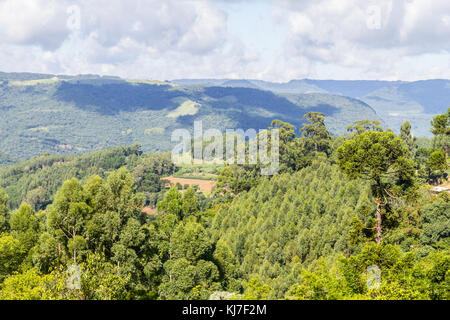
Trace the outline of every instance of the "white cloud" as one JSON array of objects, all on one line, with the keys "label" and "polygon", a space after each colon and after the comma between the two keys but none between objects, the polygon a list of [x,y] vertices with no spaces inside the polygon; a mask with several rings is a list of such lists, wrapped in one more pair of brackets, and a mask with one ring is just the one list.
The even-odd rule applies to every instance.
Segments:
[{"label": "white cloud", "polygon": [[[0,0],[0,38],[2,42],[0,49],[0,69],[11,71],[25,71],[63,73],[101,73],[110,72],[127,77],[149,76],[161,78],[172,78],[176,76],[204,75],[205,70],[216,70],[217,74],[221,74],[221,65],[228,65],[228,73],[235,67],[223,61],[236,61],[235,52],[225,49],[233,44],[233,39],[227,34],[227,17],[225,13],[217,9],[207,1],[180,1],[176,0],[162,1],[157,0],[147,1],[136,0],[120,1],[101,0],[95,1],[82,0],[76,1],[52,1]],[[181,72],[189,69],[189,75]]]},{"label": "white cloud", "polygon": [[[283,1],[282,13],[278,12],[277,16],[284,14],[287,18],[289,29],[284,58],[295,63],[297,57],[306,57],[309,65],[313,65],[318,77],[349,78],[357,76],[357,78],[368,78],[369,73],[378,78],[395,79],[400,73],[408,79],[419,77],[450,76],[449,64],[442,65],[442,69],[428,67],[428,63],[423,63],[424,70],[419,70],[424,55],[431,54],[449,56],[450,48],[450,25],[445,23],[450,11],[450,2],[443,0],[430,1],[422,0],[383,0],[379,1],[335,0],[305,1],[293,1]],[[417,61],[414,73],[398,69],[415,58]],[[299,76],[311,76],[311,73],[300,72]],[[337,69],[339,73],[329,72]]]},{"label": "white cloud", "polygon": [[[112,74],[132,78],[172,79],[177,78],[212,77],[255,78],[285,82],[293,78],[380,79],[413,79],[439,77],[450,78],[450,2],[446,0],[367,0],[274,0],[270,18],[274,26],[281,25],[279,39],[255,37],[256,41],[264,41],[264,45],[248,45],[239,34],[229,32],[230,15],[234,12],[223,10],[227,3],[204,0],[129,0],[125,1],[117,0],[0,0],[0,70],[77,74],[82,73]],[[271,45],[278,48],[269,55],[257,50]],[[246,31],[246,38],[261,31],[254,27]],[[240,5],[238,0],[233,2],[234,11]],[[244,22],[237,27],[247,27]]]},{"label": "white cloud", "polygon": [[3,43],[26,44],[36,44],[46,48],[54,49],[60,45],[63,40],[67,37],[69,31],[65,24],[68,16],[60,12],[66,7],[54,0],[50,1],[36,0],[37,1],[18,0],[4,0],[0,2],[0,41]]}]

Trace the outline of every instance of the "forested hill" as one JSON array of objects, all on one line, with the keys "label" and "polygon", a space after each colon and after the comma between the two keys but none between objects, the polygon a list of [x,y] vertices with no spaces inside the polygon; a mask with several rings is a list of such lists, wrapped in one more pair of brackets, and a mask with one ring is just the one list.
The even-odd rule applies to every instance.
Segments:
[{"label": "forested hill", "polygon": [[139,191],[157,193],[162,189],[163,185],[159,179],[161,175],[168,175],[174,172],[175,166],[171,161],[169,153],[149,154],[143,154],[139,145],[133,145],[101,150],[81,155],[41,155],[22,162],[0,168],[0,185],[9,197],[9,205],[13,208],[18,208],[22,202],[26,202],[36,209],[44,209],[53,199],[54,194],[64,181],[73,178],[82,180],[95,174],[105,178],[109,173],[122,167],[127,167],[133,175]]},{"label": "forested hill", "polygon": [[162,177],[193,169],[194,165],[178,168],[171,162],[170,153],[143,154],[139,146],[119,147],[82,155],[44,155],[0,169],[0,299],[241,299],[245,300],[266,299],[421,299],[450,300],[450,194],[445,188],[436,193],[431,184],[448,184],[448,159],[450,148],[450,107],[446,113],[435,116],[431,129],[434,135],[428,147],[421,146],[411,133],[409,123],[403,123],[399,135],[382,128],[377,121],[358,120],[345,135],[333,136],[326,130],[324,114],[309,112],[300,134],[290,123],[275,120],[270,124],[280,129],[279,171],[272,176],[261,176],[262,163],[243,165],[232,164],[222,166],[212,174],[216,181],[214,189],[208,194],[193,187],[178,185],[167,188]]},{"label": "forested hill", "polygon": [[406,119],[412,124],[412,131],[415,136],[430,136],[429,127],[430,121],[434,115],[445,112],[450,105],[450,80],[440,79],[435,79],[409,82],[403,81],[326,80],[313,80],[309,79],[293,80],[283,83],[279,83],[257,80],[202,79],[183,79],[172,81],[175,83],[194,86],[205,85],[258,88],[278,93],[326,93],[340,95],[358,99],[370,105],[387,126],[396,131]]},{"label": "forested hill", "polygon": [[289,92],[279,93],[259,88],[251,88],[243,86],[187,86],[166,82],[138,80],[125,80],[115,77],[101,77],[93,75],[73,76],[58,76],[38,74],[16,74],[0,73],[0,163],[6,164],[15,161],[27,159],[42,153],[83,153],[121,145],[128,145],[139,142],[145,152],[157,152],[171,149],[170,135],[175,128],[183,128],[192,129],[194,120],[203,120],[203,129],[216,128],[224,132],[225,128],[260,129],[267,128],[274,118],[290,122],[299,128],[303,122],[302,116],[310,111],[322,112],[327,116],[326,125],[333,134],[345,133],[347,126],[360,119],[362,114],[368,120],[379,120],[378,116],[370,106],[360,100],[327,93],[301,93]]}]

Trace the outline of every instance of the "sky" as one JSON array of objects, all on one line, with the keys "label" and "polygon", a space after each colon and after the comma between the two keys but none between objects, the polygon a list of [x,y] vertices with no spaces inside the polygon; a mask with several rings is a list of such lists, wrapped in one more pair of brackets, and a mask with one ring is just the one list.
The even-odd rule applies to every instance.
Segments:
[{"label": "sky", "polygon": [[186,78],[215,78],[254,79],[283,82],[293,79],[384,80],[403,80],[408,81],[437,78],[450,79],[450,0],[214,0],[0,0],[0,72],[33,72],[59,74],[90,74],[113,75],[125,78],[167,80]]}]

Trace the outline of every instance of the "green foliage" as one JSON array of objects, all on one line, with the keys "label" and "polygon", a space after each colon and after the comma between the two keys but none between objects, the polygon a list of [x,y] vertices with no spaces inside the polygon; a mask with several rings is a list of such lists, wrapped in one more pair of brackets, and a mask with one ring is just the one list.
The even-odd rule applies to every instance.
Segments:
[{"label": "green foliage", "polygon": [[77,262],[77,256],[84,247],[84,240],[82,236],[86,223],[91,216],[92,210],[86,203],[86,195],[81,185],[74,177],[73,179],[66,181],[56,194],[54,202],[47,209],[47,227],[49,231],[54,237],[65,249],[65,253],[68,257],[72,257],[75,263]]},{"label": "green foliage", "polygon": [[377,242],[380,243],[382,239],[382,215],[380,206],[383,206],[388,214],[392,209],[392,199],[403,195],[415,186],[414,176],[415,178],[414,162],[408,158],[409,152],[403,140],[397,137],[391,132],[383,132],[367,131],[353,137],[352,139],[344,142],[337,150],[337,161],[340,168],[350,179],[361,178],[369,180],[372,184],[372,195],[376,198],[377,208],[376,214],[377,222],[376,226],[377,232]]},{"label": "green foliage", "polygon": [[300,281],[299,283],[292,286],[289,290],[286,297],[287,299],[304,300],[333,300],[349,298],[347,293],[345,290],[345,282],[344,278],[337,269],[336,265],[329,266],[323,258],[318,260],[317,264],[312,271],[305,269],[301,270]]},{"label": "green foliage", "polygon": [[133,167],[133,177],[139,192],[154,193],[161,191],[163,184],[160,180],[160,177],[166,175],[170,175],[175,172],[176,166],[171,162],[171,153],[167,152],[166,153],[150,154],[143,157],[139,157],[130,161],[129,167]]},{"label": "green foliage", "polygon": [[[361,253],[355,256],[341,260],[341,264],[342,273],[346,280],[347,285],[351,293],[355,295],[361,295],[360,298],[383,299],[445,299],[446,292],[444,288],[448,287],[448,283],[445,275],[449,269],[449,256],[445,253],[431,254],[423,259],[418,258],[412,253],[402,253],[399,248],[391,245],[378,245],[372,244],[365,247]],[[366,268],[371,265],[377,265],[381,270],[381,281],[379,289],[374,288],[370,288],[365,285],[366,275]],[[429,290],[430,286],[435,289]]]},{"label": "green foliage", "polygon": [[[105,177],[110,171],[119,169],[120,167],[129,165],[131,170],[141,162],[147,162],[147,156],[139,156],[142,152],[139,145],[120,147],[95,152],[79,156],[65,155],[42,155],[8,167],[0,167],[0,186],[9,197],[9,205],[13,208],[18,208],[21,203],[25,201],[32,206],[35,210],[44,209],[53,201],[53,197],[56,192],[61,186],[63,182],[74,177],[81,180],[95,174]],[[156,154],[153,158],[159,158]]]},{"label": "green foliage", "polygon": [[375,120],[369,121],[371,120],[357,120],[359,121],[355,121],[353,125],[347,127],[347,131],[350,132],[354,132],[358,135],[364,132],[369,131],[381,132],[384,130],[383,129],[380,125],[380,121]]},{"label": "green foliage", "polygon": [[11,235],[12,235],[19,240],[24,252],[28,252],[37,242],[39,238],[40,228],[39,222],[38,218],[36,214],[28,204],[25,203],[20,206],[20,208],[12,214],[9,222],[10,224]]},{"label": "green foliage", "polygon": [[124,300],[127,296],[126,285],[129,280],[129,275],[127,276],[120,275],[118,268],[114,266],[104,258],[106,257],[99,254],[89,254],[86,259],[86,261],[80,265],[81,275],[81,291],[83,299],[92,300]]},{"label": "green foliage", "polygon": [[449,117],[450,113],[450,108],[449,108],[446,113],[435,116],[431,122],[432,129],[431,130],[434,135],[439,135],[444,134],[449,135],[450,133],[450,121]]},{"label": "green foliage", "polygon": [[[358,248],[349,243],[347,233],[350,227],[350,221],[367,196],[368,185],[360,181],[348,182],[336,167],[323,162],[316,162],[311,166],[293,174],[276,175],[271,179],[263,179],[256,187],[234,199],[230,206],[222,206],[215,215],[210,228],[213,240],[218,239],[222,246],[230,248],[228,259],[238,261],[238,268],[231,273],[235,277],[241,275],[247,280],[250,275],[258,274],[260,280],[273,288],[275,297],[282,298],[295,278],[289,271],[297,258],[306,266],[323,255],[330,255],[333,251],[350,252]],[[231,278],[226,281],[232,282]]]},{"label": "green foliage", "polygon": [[445,153],[441,150],[433,151],[430,155],[429,162],[429,166],[431,170],[445,170],[447,167],[447,161]]},{"label": "green foliage", "polygon": [[270,299],[273,293],[273,289],[269,286],[265,284],[261,284],[257,278],[253,278],[244,284],[244,293],[236,298],[238,298],[242,300],[266,300]]},{"label": "green foliage", "polygon": [[9,230],[9,224],[8,226],[9,218],[9,212],[10,212],[8,204],[8,196],[0,187],[0,234]]},{"label": "green foliage", "polygon": [[163,214],[171,214],[177,216],[180,220],[183,216],[182,206],[183,204],[183,197],[176,187],[172,187],[165,195],[163,200],[159,202],[157,207],[159,212]]},{"label": "green foliage", "polygon": [[10,235],[6,233],[2,233],[0,236],[0,282],[4,280],[4,278],[11,274],[18,269],[21,263],[26,252],[24,252],[19,240]]},{"label": "green foliage", "polygon": [[194,262],[204,257],[211,252],[212,244],[209,240],[205,229],[199,224],[195,222],[189,221],[185,224],[181,222],[175,229],[172,234],[170,243],[169,244],[169,252],[170,256],[176,259],[183,258],[191,262]]},{"label": "green foliage", "polygon": [[231,201],[233,197],[242,192],[250,190],[254,186],[258,184],[259,178],[255,172],[258,169],[249,170],[237,165],[230,165],[224,167],[221,171],[217,178],[216,182],[216,186],[214,192],[215,197],[223,201]]},{"label": "green foliage", "polygon": [[196,192],[193,187],[188,187],[185,193],[183,194],[182,209],[183,212],[185,217],[192,215],[194,215],[200,211],[200,205],[197,198],[196,193]]},{"label": "green foliage", "polygon": [[238,292],[241,288],[241,284],[239,278],[238,262],[231,249],[228,244],[221,239],[217,241],[213,256],[215,262],[218,267],[224,288],[230,291],[234,292]]},{"label": "green foliage", "polygon": [[[403,138],[377,129],[378,123],[367,121],[356,122],[355,133],[333,139],[327,131],[323,114],[307,113],[308,123],[303,128],[301,137],[296,137],[294,125],[276,119],[271,125],[280,129],[281,171],[273,176],[259,176],[259,165],[214,167],[212,174],[220,172],[213,198],[207,198],[193,188],[163,190],[160,178],[177,170],[167,154],[143,155],[138,145],[75,157],[44,156],[0,170],[5,180],[6,190],[18,204],[10,211],[6,194],[0,191],[0,211],[3,223],[0,235],[0,299],[205,299],[218,295],[236,299],[449,299],[449,270],[450,198],[446,192],[437,196],[428,192],[424,180],[416,193],[415,170],[443,171],[445,151],[424,145],[414,154],[415,164],[410,158],[408,126],[402,128]],[[375,210],[383,219],[384,241],[380,244],[374,244]],[[42,176],[41,185],[33,185],[26,193],[20,193],[29,174],[34,179]],[[157,213],[147,217],[143,212],[143,206],[156,203]],[[380,281],[374,286],[368,269],[380,269]],[[64,166],[65,170],[46,170],[47,166]],[[374,197],[382,198],[381,208],[374,206]],[[46,209],[35,212],[46,202]],[[77,172],[66,180],[64,175]],[[16,183],[12,177],[20,177]]]},{"label": "green foliage", "polygon": [[412,136],[411,129],[411,125],[409,121],[405,121],[402,125],[400,129],[400,133],[399,137],[405,142],[411,155],[414,155],[415,152],[417,147],[416,142],[416,138]]},{"label": "green foliage", "polygon": [[159,287],[159,298],[162,299],[176,300],[197,299],[207,299],[212,291],[215,291],[221,287],[214,281],[218,279],[219,273],[216,266],[211,262],[202,260],[198,261],[196,265],[192,265],[189,261],[182,257],[181,259],[169,260],[164,264],[165,275],[162,283]]},{"label": "green foliage", "polygon": [[351,178],[356,178],[360,177],[374,181],[380,184],[382,179],[387,176],[393,174],[399,175],[402,169],[408,169],[406,166],[410,164],[406,158],[407,154],[407,149],[404,142],[398,138],[391,132],[380,132],[368,131],[356,136],[351,140],[344,142],[342,146],[338,148],[338,163],[342,170]]},{"label": "green foliage", "polygon": [[421,243],[425,245],[433,245],[437,244],[441,240],[446,240],[447,242],[450,235],[450,201],[436,201],[424,207],[422,215],[423,219],[423,227],[421,237]]},{"label": "green foliage", "polygon": [[436,148],[440,148],[448,155],[450,151],[450,108],[448,108],[446,113],[435,116],[431,122],[432,127],[431,131],[434,135],[433,142],[433,146]]},{"label": "green foliage", "polygon": [[446,175],[445,171],[447,168],[447,158],[445,153],[442,149],[428,148],[419,148],[417,151],[415,156],[416,166],[418,169],[418,174],[420,178],[426,182],[435,183],[442,179]]},{"label": "green foliage", "polygon": [[308,120],[311,124],[305,124],[301,130],[301,135],[304,140],[306,150],[313,150],[317,152],[323,152],[328,154],[329,152],[331,136],[327,129],[325,125],[325,117],[323,113],[319,112],[309,112],[302,117]]},{"label": "green foliage", "polygon": [[67,298],[70,296],[65,295],[64,279],[57,274],[53,273],[45,275],[40,275],[36,269],[29,269],[23,273],[10,276],[3,283],[0,288],[0,299],[5,300],[57,300]]}]

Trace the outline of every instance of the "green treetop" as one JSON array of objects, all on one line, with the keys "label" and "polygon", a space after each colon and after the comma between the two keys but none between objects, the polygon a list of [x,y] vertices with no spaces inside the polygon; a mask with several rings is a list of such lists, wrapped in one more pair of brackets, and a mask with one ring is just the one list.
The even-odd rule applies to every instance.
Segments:
[{"label": "green treetop", "polygon": [[311,123],[303,126],[301,130],[301,135],[304,140],[306,149],[315,151],[328,153],[330,148],[331,136],[327,129],[325,125],[325,117],[323,113],[317,112],[309,112],[302,117],[307,120]]},{"label": "green treetop", "polygon": [[0,189],[0,233],[8,231],[9,225],[8,226],[9,216],[9,208],[7,203],[8,201],[8,194],[4,193],[2,189]]},{"label": "green treetop", "polygon": [[360,178],[370,180],[373,184],[372,192],[377,204],[377,243],[381,242],[381,206],[386,204],[388,199],[392,194],[390,189],[393,180],[406,185],[411,184],[414,173],[412,160],[406,158],[408,154],[408,150],[403,140],[397,137],[391,132],[380,132],[368,131],[356,136],[352,139],[343,143],[337,150],[338,156],[338,164],[342,171],[351,179]]},{"label": "green treetop", "polygon": [[380,121],[374,120],[373,121],[367,120],[357,120],[359,121],[355,121],[353,125],[347,127],[347,131],[350,132],[355,132],[356,134],[360,134],[366,131],[374,131],[379,132],[383,131],[383,129],[380,125]]}]

